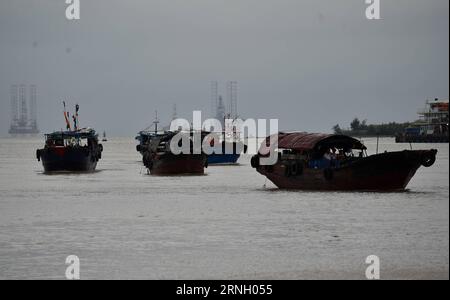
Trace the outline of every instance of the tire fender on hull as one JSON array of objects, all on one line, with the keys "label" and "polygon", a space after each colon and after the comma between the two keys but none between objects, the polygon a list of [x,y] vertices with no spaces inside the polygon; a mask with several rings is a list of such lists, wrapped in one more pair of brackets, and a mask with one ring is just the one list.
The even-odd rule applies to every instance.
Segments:
[{"label": "tire fender on hull", "polygon": [[421,164],[425,167],[431,167],[435,162],[436,158],[437,150],[433,149],[424,153],[421,158]]},{"label": "tire fender on hull", "polygon": [[36,150],[36,157],[39,162],[40,162],[41,158],[41,150],[37,149],[39,150]]},{"label": "tire fender on hull", "polygon": [[260,165],[259,157],[258,155],[254,155],[251,159],[251,162],[250,160],[252,168],[258,168]]}]

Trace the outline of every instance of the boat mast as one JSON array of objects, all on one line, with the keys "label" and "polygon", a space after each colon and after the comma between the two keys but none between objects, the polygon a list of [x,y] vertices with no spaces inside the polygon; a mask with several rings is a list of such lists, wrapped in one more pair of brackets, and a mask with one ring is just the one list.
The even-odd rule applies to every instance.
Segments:
[{"label": "boat mast", "polygon": [[66,129],[69,131],[71,131],[71,127],[69,119],[69,112],[66,111],[66,104],[64,100],[63,102],[64,112],[63,110],[65,120],[66,122]]},{"label": "boat mast", "polygon": [[155,110],[155,121],[154,119],[153,123],[155,127],[155,132],[154,130],[155,134],[157,134],[158,128],[158,123],[159,123],[157,110]]},{"label": "boat mast", "polygon": [[79,104],[76,104],[75,107],[75,130],[78,130],[80,128],[79,123],[79,114],[78,116],[79,108],[80,108]]},{"label": "boat mast", "polygon": [[227,115],[224,115],[223,120],[224,127],[222,131],[223,139],[224,143],[226,139],[226,132],[227,128],[226,127],[226,123]]}]

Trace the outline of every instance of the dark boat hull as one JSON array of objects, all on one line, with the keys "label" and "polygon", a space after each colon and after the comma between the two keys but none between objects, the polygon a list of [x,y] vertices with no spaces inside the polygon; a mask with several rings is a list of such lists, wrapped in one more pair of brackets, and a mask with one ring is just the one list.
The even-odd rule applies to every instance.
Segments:
[{"label": "dark boat hull", "polygon": [[[210,155],[208,155],[208,165],[223,164],[236,164],[242,152],[246,153],[247,151],[247,145],[241,142],[222,142],[222,153],[214,153]],[[227,148],[228,146],[231,150],[232,149],[231,153],[227,153]]]},{"label": "dark boat hull", "polygon": [[93,172],[96,168],[99,157],[94,153],[90,150],[83,148],[61,148],[57,149],[51,148],[47,148],[38,150],[38,157],[42,162],[45,172],[71,171],[72,172]]},{"label": "dark boat hull", "polygon": [[449,135],[447,134],[445,135],[397,135],[395,139],[396,143],[449,143]]},{"label": "dark boat hull", "polygon": [[235,164],[239,158],[240,156],[240,154],[211,154],[213,155],[208,155],[208,163],[209,165],[220,164]]},{"label": "dark boat hull", "polygon": [[[279,162],[273,166],[258,166],[257,171],[268,178],[278,187],[284,189],[315,190],[344,190],[387,191],[404,190],[420,166],[424,164],[430,164],[430,158],[434,164],[434,161],[437,150],[421,151],[404,151],[378,154],[363,158],[358,158],[344,166],[337,168],[318,169],[308,168],[305,166],[300,167],[301,173],[294,175],[286,175],[289,164]],[[429,160],[425,162],[425,155]]]},{"label": "dark boat hull", "polygon": [[145,155],[143,160],[145,165],[148,169],[152,175],[178,175],[189,174],[200,175],[204,174],[204,170],[206,163],[206,155],[202,154],[197,155],[193,154],[186,155],[182,154],[178,155],[175,155],[171,153],[166,153],[160,156],[156,155],[154,157],[150,158]]}]

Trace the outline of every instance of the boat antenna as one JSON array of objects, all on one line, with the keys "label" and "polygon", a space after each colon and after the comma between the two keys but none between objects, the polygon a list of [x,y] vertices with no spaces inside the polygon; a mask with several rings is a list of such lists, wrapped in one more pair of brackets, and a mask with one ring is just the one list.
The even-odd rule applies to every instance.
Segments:
[{"label": "boat antenna", "polygon": [[157,134],[158,128],[158,124],[159,122],[158,117],[158,113],[156,109],[155,112],[155,120],[153,121],[154,127],[155,125],[154,129],[155,127],[154,131],[155,129],[155,134]]},{"label": "boat antenna", "polygon": [[78,103],[77,105],[76,103],[75,110],[75,119],[74,119],[76,124],[75,129],[76,131],[79,127],[78,116],[79,108],[80,108]]},{"label": "boat antenna", "polygon": [[173,105],[172,120],[176,120],[177,118],[177,106],[178,105],[174,104]]},{"label": "boat antenna", "polygon": [[223,127],[222,130],[223,140],[225,140],[226,136],[226,130],[227,132],[226,124],[227,126],[226,122],[227,123],[226,121],[229,116],[228,114],[228,117],[226,113],[223,118],[223,125],[224,129]]},{"label": "boat antenna", "polygon": [[77,123],[76,116],[74,115],[72,115],[72,117],[74,125],[74,131],[77,131]]},{"label": "boat antenna", "polygon": [[376,154],[378,154],[379,148],[379,134],[377,131],[377,139],[376,150]]}]

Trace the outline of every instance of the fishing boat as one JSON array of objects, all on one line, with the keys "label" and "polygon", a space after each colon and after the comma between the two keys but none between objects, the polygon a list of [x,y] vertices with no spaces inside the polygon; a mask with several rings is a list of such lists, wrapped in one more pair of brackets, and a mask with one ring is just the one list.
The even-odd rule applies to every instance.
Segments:
[{"label": "fishing boat", "polygon": [[[248,147],[241,142],[229,142],[223,141],[221,142],[222,146],[222,152],[218,153],[209,154],[207,158],[209,166],[210,165],[221,165],[236,164],[243,151],[246,152],[246,150],[240,150]],[[231,153],[226,153],[225,150],[228,149],[232,149]]]},{"label": "fishing boat", "polygon": [[86,128],[73,131],[58,131],[46,135],[45,147],[37,150],[36,155],[37,159],[42,162],[45,172],[66,171],[82,171],[87,172],[95,170],[97,163],[101,158],[103,147],[102,145],[98,143],[98,137],[94,129]]},{"label": "fishing boat", "polygon": [[436,98],[433,100],[427,100],[425,108],[418,111],[419,119],[411,124],[405,131],[397,135],[395,139],[396,143],[449,143],[449,99],[440,99]]},{"label": "fishing boat", "polygon": [[[201,148],[201,144],[206,136],[207,132],[195,132],[194,130],[182,132],[182,129],[174,131],[166,130],[159,131],[158,126],[159,123],[157,111],[155,113],[154,128],[147,127],[145,130],[140,131],[136,137],[139,142],[135,149],[141,153],[144,166],[148,169],[149,173],[153,175],[171,175],[194,174],[198,175],[204,174],[204,168],[208,166],[207,157]],[[189,141],[189,153],[173,154],[170,144],[173,138],[180,135],[184,135],[184,140]],[[193,147],[198,144],[194,142],[196,137],[200,138],[200,147],[199,154],[195,154]],[[183,146],[180,140],[179,146]]]},{"label": "fishing boat", "polygon": [[[238,138],[234,135],[233,137],[227,137],[225,132],[221,132],[221,138],[218,138],[220,145],[219,149],[216,153],[215,150],[212,154],[208,155],[208,165],[223,165],[236,164],[241,154],[247,152],[247,146]],[[210,144],[214,148],[214,140],[210,140]]]},{"label": "fishing boat", "polygon": [[98,162],[102,156],[103,146],[98,141],[98,136],[94,129],[88,128],[78,129],[78,113],[79,107],[77,104],[76,112],[73,116],[74,124],[74,129],[71,128],[69,120],[69,113],[64,110],[64,116],[66,120],[67,131],[57,131],[45,135],[45,147],[37,150],[36,155],[37,160],[42,162],[45,172],[70,171],[90,172],[95,170]]},{"label": "fishing boat", "polygon": [[[138,145],[138,149],[142,154],[144,164],[152,175],[171,175],[194,174],[199,175],[204,174],[204,168],[207,167],[207,155],[200,149],[199,154],[195,154],[194,148],[196,135],[195,136],[194,131],[186,132],[174,132],[154,133],[151,135],[143,135],[147,139],[145,143]],[[171,140],[178,134],[185,135],[185,140],[189,140],[189,153],[174,154],[170,147]],[[199,137],[204,138],[204,134],[200,134]],[[178,146],[182,146],[180,142]]]},{"label": "fishing boat", "polygon": [[[284,189],[315,190],[341,190],[388,191],[404,190],[420,166],[429,167],[433,165],[436,159],[437,150],[433,149],[427,150],[409,150],[379,153],[372,155],[367,155],[367,149],[360,140],[344,135],[308,133],[304,132],[293,132],[287,133],[279,132],[276,148],[270,141],[276,140],[268,136],[262,144],[257,155],[253,156],[251,160],[251,165],[259,173],[265,176],[279,188]],[[275,153],[277,160],[274,165],[262,165],[262,159],[270,154],[271,148]]]}]

